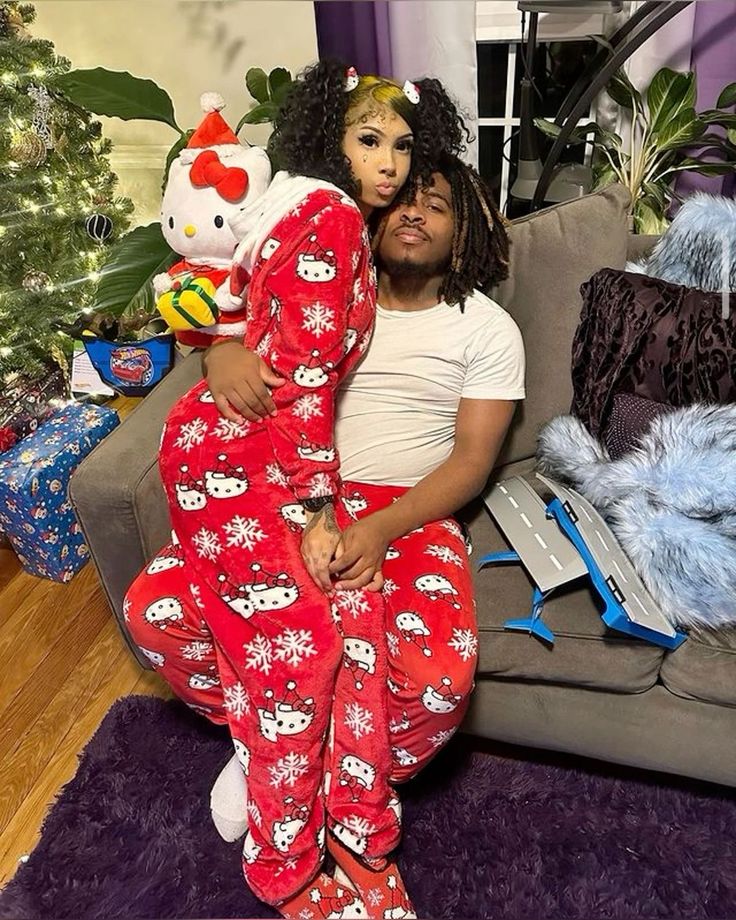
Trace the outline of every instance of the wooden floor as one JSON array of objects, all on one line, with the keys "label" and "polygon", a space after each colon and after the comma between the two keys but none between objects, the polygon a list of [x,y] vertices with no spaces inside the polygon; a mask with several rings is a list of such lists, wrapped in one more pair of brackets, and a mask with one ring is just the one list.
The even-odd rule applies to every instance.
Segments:
[{"label": "wooden floor", "polygon": [[89,563],[67,584],[59,584],[25,574],[11,549],[0,549],[0,758],[2,781],[0,788],[0,887],[14,875],[20,857],[34,848],[44,816],[63,785],[75,774],[78,756],[115,700],[134,693],[170,697],[167,686],[151,672],[142,670],[127,650],[100,586],[94,567]]}]

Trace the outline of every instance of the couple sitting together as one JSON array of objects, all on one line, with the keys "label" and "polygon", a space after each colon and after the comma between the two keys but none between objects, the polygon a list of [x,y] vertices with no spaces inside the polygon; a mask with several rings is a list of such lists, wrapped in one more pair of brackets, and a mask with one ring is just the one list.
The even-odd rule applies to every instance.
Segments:
[{"label": "couple sitting together", "polygon": [[[484,293],[507,273],[508,243],[504,222],[479,174],[460,160],[464,125],[441,85],[430,78],[405,86],[324,61],[307,70],[294,86],[275,123],[271,145],[284,169],[237,227],[239,260],[250,275],[245,338],[215,343],[203,356],[204,379],[176,403],[164,426],[159,463],[172,518],[173,539],[131,585],[126,600],[131,635],[179,697],[212,722],[228,726],[235,752],[211,791],[213,820],[224,838],[233,841],[244,835],[242,869],[252,891],[286,917],[383,917],[393,920],[416,916],[393,857],[402,832],[399,784],[413,777],[447,742],[462,721],[474,683],[478,638],[467,546],[453,514],[483,489],[524,389],[524,348],[515,322]],[[334,876],[323,870],[326,851],[335,859]],[[195,661],[184,652],[194,642],[201,651]]]}]

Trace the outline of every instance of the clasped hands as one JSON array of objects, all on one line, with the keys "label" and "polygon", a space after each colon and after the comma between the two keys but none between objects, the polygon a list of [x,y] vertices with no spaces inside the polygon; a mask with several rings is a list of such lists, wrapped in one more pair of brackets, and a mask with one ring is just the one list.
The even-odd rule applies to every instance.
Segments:
[{"label": "clasped hands", "polygon": [[330,594],[335,590],[352,590],[362,588],[372,591],[380,591],[385,583],[381,570],[388,546],[388,540],[383,533],[378,512],[353,523],[341,532],[335,521],[333,505],[328,505],[317,513],[306,512],[307,522],[302,538],[301,553],[306,567],[315,582],[325,593]]}]

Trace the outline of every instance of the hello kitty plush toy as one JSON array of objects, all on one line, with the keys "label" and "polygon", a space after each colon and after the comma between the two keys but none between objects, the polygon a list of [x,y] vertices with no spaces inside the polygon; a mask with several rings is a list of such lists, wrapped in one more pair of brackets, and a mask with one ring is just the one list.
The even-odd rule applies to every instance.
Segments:
[{"label": "hello kitty plush toy", "polygon": [[233,269],[232,259],[238,242],[230,229],[229,218],[266,192],[271,176],[270,160],[263,148],[243,146],[219,113],[225,103],[218,93],[204,93],[200,100],[205,116],[185,147],[171,164],[161,209],[161,226],[166,242],[183,258],[153,280],[157,308],[172,329],[181,344],[206,348],[216,336],[242,336],[245,328],[245,298],[248,276],[240,267]]}]

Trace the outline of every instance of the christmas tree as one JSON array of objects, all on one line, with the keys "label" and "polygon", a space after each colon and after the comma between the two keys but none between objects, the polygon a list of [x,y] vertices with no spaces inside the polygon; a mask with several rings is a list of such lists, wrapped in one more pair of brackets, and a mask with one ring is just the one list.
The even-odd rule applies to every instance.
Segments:
[{"label": "christmas tree", "polygon": [[0,133],[0,266],[0,384],[16,371],[40,375],[70,342],[55,329],[55,324],[72,322],[82,311],[93,308],[99,267],[104,263],[109,246],[127,230],[132,202],[114,194],[117,180],[109,165],[110,141],[103,138],[100,123],[85,110],[64,98],[55,81],[70,70],[70,61],[55,54],[53,43],[33,37],[28,29],[35,17],[33,5],[12,0],[0,0],[0,108],[4,117]]}]

